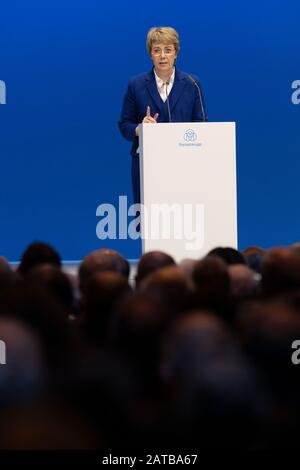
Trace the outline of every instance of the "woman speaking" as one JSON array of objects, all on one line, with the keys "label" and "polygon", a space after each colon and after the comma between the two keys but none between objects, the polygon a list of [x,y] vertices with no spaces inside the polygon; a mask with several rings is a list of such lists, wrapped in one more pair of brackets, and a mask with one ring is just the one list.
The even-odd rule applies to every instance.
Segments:
[{"label": "woman speaking", "polygon": [[131,78],[124,99],[119,126],[122,136],[133,143],[131,151],[132,158],[132,175],[134,199],[135,204],[140,202],[139,172],[138,145],[138,124],[143,123],[152,124],[170,122],[193,122],[206,121],[205,107],[200,85],[197,77],[180,71],[175,65],[179,50],[179,36],[176,30],[170,27],[156,27],[150,29],[147,36],[146,47],[153,64],[151,71]]}]

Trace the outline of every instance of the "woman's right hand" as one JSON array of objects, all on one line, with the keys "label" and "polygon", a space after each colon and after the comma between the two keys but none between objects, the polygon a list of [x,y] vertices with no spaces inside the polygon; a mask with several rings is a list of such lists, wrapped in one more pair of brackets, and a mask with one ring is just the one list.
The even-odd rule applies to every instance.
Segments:
[{"label": "woman's right hand", "polygon": [[152,118],[151,115],[150,106],[147,106],[146,115],[143,120],[142,123],[157,123],[157,118],[158,120],[159,113],[156,113]]},{"label": "woman's right hand", "polygon": [[[157,113],[152,117],[151,118],[151,113],[150,106],[147,106],[146,115],[143,120],[142,123],[157,123],[157,118],[158,120],[159,113]],[[139,127],[137,126],[135,130],[135,134],[138,138],[139,134]]]}]

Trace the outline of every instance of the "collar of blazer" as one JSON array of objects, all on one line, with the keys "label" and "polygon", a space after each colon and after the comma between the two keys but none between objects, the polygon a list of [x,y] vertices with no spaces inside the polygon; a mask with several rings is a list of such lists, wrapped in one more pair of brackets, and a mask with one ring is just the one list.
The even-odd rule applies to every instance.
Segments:
[{"label": "collar of blazer", "polygon": [[[173,86],[171,92],[169,96],[170,108],[171,113],[181,95],[185,87],[187,82],[186,78],[186,74],[185,74],[175,67],[175,76]],[[152,70],[147,74],[145,79],[146,81],[146,86],[149,92],[156,104],[159,109],[162,110],[163,103],[158,92],[154,72],[152,67]]]}]

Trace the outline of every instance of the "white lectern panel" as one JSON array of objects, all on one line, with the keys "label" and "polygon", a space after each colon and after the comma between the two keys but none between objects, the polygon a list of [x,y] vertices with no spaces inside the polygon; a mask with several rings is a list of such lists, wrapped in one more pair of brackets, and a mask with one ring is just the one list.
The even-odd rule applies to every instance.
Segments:
[{"label": "white lectern panel", "polygon": [[178,261],[185,258],[199,258],[216,246],[237,246],[236,169],[235,130],[235,123],[178,123],[144,124],[140,126],[140,164],[141,202],[144,208],[142,223],[144,231],[143,252],[158,249],[169,253]]}]

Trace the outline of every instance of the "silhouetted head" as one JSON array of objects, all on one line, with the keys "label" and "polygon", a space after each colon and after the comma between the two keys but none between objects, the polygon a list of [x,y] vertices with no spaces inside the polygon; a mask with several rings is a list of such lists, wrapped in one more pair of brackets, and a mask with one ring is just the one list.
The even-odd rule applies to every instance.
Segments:
[{"label": "silhouetted head", "polygon": [[101,249],[93,252],[87,255],[84,259],[80,265],[79,270],[79,276],[80,288],[81,292],[84,292],[86,284],[89,278],[94,274],[98,272],[104,272],[109,271],[118,273],[127,279],[129,278],[130,267],[128,262],[121,254],[116,251],[108,249]]},{"label": "silhouetted head", "polygon": [[31,326],[25,324],[22,320],[9,316],[0,316],[0,332],[1,344],[1,360],[3,360],[3,354],[5,354],[5,360],[4,365],[0,365],[0,408],[9,404],[15,404],[24,403],[37,397],[43,388],[44,384],[44,365],[41,340]]},{"label": "silhouetted head", "polygon": [[73,291],[71,283],[67,275],[61,271],[61,269],[55,266],[47,264],[42,264],[32,269],[28,275],[28,281],[34,284],[38,288],[39,284],[43,286],[59,301],[69,314],[71,313],[73,306]]},{"label": "silhouetted head", "polygon": [[256,378],[249,365],[243,358],[235,341],[230,332],[221,320],[208,311],[192,311],[177,320],[166,339],[161,366],[161,373],[169,388],[169,395],[168,406],[172,406],[173,424],[171,431],[182,445],[191,445],[201,441],[201,446],[215,448],[222,446],[229,447],[235,447],[238,439],[244,439],[248,432],[252,433],[249,426],[253,417],[258,404]]},{"label": "silhouetted head", "polygon": [[119,304],[132,290],[126,278],[117,272],[111,272],[98,272],[89,278],[87,282],[83,303],[84,319],[85,329],[89,338],[102,340],[107,338],[108,329],[112,320],[112,316]]},{"label": "silhouetted head", "polygon": [[217,247],[209,252],[207,256],[214,255],[220,257],[227,265],[240,264],[246,264],[245,258],[244,257],[242,253],[235,249],[230,247]]},{"label": "silhouetted head", "polygon": [[258,273],[262,272],[261,271],[261,265],[265,250],[259,247],[255,246],[251,246],[247,248],[242,252],[242,253],[246,261],[247,266],[254,271]]},{"label": "silhouetted head", "polygon": [[196,305],[201,308],[208,308],[213,310],[222,311],[227,308],[230,297],[230,279],[227,265],[222,260],[222,259],[216,256],[210,255],[196,262],[193,273],[195,296]]},{"label": "silhouetted head", "polygon": [[9,263],[5,257],[1,256],[0,257],[0,273],[4,273],[11,272],[12,270]]},{"label": "silhouetted head", "polygon": [[0,266],[0,294],[4,292],[8,288],[15,286],[20,282],[22,278],[19,274],[19,273],[5,266],[3,266],[3,270]]},{"label": "silhouetted head", "polygon": [[118,310],[116,318],[114,334],[115,344],[120,352],[126,355],[138,369],[138,377],[148,384],[148,389],[152,389],[157,386],[158,362],[160,351],[160,346],[162,337],[168,325],[168,317],[165,309],[159,300],[150,294],[138,291],[134,293],[125,299],[121,304]]},{"label": "silhouetted head", "polygon": [[292,362],[292,356],[293,352],[292,345],[294,341],[300,339],[300,320],[299,311],[294,308],[294,306],[288,303],[285,298],[275,297],[271,299],[265,299],[261,301],[250,301],[242,305],[239,310],[237,316],[237,326],[244,348],[254,361],[264,373],[264,377],[277,400],[287,396],[285,405],[289,406],[298,401],[300,390],[299,374],[297,368]]},{"label": "silhouetted head", "polygon": [[228,267],[229,277],[230,277],[231,291],[232,294],[235,299],[240,299],[251,295],[255,293],[259,285],[258,274],[253,271],[248,267],[244,265],[233,265]]},{"label": "silhouetted head", "polygon": [[148,275],[161,268],[168,266],[175,265],[174,259],[169,255],[163,252],[159,251],[151,251],[143,254],[138,263],[137,272],[135,280],[138,286]]},{"label": "silhouetted head", "polygon": [[292,289],[299,289],[300,285],[300,253],[290,248],[275,248],[265,253],[262,263],[261,270],[262,278],[261,282],[263,291],[266,294],[274,294]]},{"label": "silhouetted head", "polygon": [[233,340],[226,326],[214,313],[204,310],[197,310],[188,312],[184,316],[177,319],[170,331],[165,344],[164,351],[164,356],[162,372],[167,380],[175,379],[176,381],[197,380],[197,370],[202,367],[215,360],[220,360],[226,357],[233,352]]},{"label": "silhouetted head", "polygon": [[141,284],[141,291],[146,292],[156,297],[164,306],[168,310],[170,315],[174,316],[178,313],[182,312],[190,306],[191,285],[182,271],[178,266],[168,266],[155,271],[146,278]]},{"label": "silhouetted head", "polygon": [[50,245],[46,243],[40,242],[34,242],[28,246],[22,256],[20,266],[19,264],[18,270],[21,274],[25,275],[34,267],[41,264],[49,264],[53,265],[57,267],[61,267],[61,260],[60,256],[56,250]]},{"label": "silhouetted head", "polygon": [[0,297],[0,318],[4,315],[7,317],[12,317],[21,321],[35,332],[41,340],[41,346],[46,364],[49,368],[50,374],[60,371],[63,366],[65,360],[69,359],[69,353],[73,353],[69,322],[65,310],[62,306],[50,292],[42,286],[37,287],[27,280],[27,276],[16,285],[13,285],[6,289]]},{"label": "silhouetted head", "polygon": [[193,272],[197,261],[196,259],[191,259],[187,258],[180,261],[180,263],[178,265],[187,278],[187,279],[192,280],[193,276]]}]

